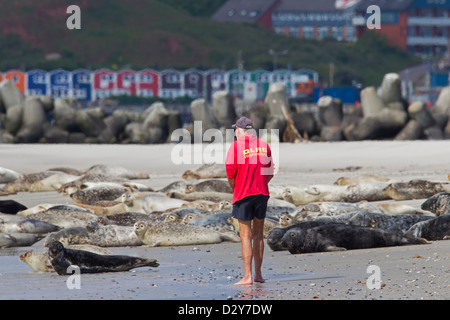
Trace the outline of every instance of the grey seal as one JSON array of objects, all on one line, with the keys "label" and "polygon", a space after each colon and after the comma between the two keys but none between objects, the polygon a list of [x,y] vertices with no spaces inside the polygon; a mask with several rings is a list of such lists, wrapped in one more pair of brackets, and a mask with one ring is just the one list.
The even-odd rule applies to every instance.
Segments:
[{"label": "grey seal", "polygon": [[413,214],[409,214],[393,215],[374,213],[365,211],[360,211],[362,212],[358,212],[349,219],[349,224],[353,225],[373,227],[389,230],[398,231],[404,233],[410,229],[410,227],[419,222],[428,220],[434,217],[429,216]]},{"label": "grey seal", "polygon": [[135,268],[144,267],[159,267],[157,260],[123,255],[101,255],[87,251],[70,249],[64,248],[62,243],[55,241],[49,245],[48,253],[50,262],[56,272],[60,275],[67,275],[69,266],[78,266],[81,274],[90,273],[118,272],[127,271]]},{"label": "grey seal", "polygon": [[282,240],[284,246],[288,248],[289,252],[293,254],[298,253],[305,253],[361,249],[417,244],[424,244],[429,243],[424,239],[404,235],[400,232],[362,226],[353,226],[345,224],[335,223],[328,223],[323,225],[307,229],[307,230],[297,228],[293,228],[286,232]]},{"label": "grey seal", "polygon": [[306,233],[307,229],[322,225],[328,223],[333,222],[329,220],[321,221],[317,221],[313,220],[311,221],[306,221],[296,224],[291,225],[286,227],[276,227],[271,229],[266,238],[269,246],[273,251],[277,251],[288,250],[288,248],[283,238],[288,231],[292,229],[299,229]]},{"label": "grey seal", "polygon": [[441,192],[432,196],[426,200],[421,204],[421,209],[429,211],[437,215],[437,216],[445,214],[450,212],[450,193],[448,192]]},{"label": "grey seal", "polygon": [[429,220],[416,223],[404,234],[408,235],[424,238],[428,240],[444,240],[450,238],[450,213],[444,214]]}]

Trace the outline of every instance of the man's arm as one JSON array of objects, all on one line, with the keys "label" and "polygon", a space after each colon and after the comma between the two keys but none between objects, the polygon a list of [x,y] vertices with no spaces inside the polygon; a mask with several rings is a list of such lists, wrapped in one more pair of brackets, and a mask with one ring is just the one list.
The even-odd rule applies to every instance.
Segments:
[{"label": "man's arm", "polygon": [[228,181],[232,190],[233,191],[234,191],[235,185],[235,181],[234,177],[233,179],[228,178]]}]

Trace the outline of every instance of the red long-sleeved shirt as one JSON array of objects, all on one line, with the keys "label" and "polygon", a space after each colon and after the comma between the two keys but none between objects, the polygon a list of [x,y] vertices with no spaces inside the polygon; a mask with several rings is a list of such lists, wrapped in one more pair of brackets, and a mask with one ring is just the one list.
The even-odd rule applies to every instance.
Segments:
[{"label": "red long-sleeved shirt", "polygon": [[261,194],[269,197],[268,178],[273,175],[274,169],[271,152],[269,145],[252,134],[248,133],[233,142],[228,151],[226,161],[226,170],[228,179],[235,179],[235,187],[233,191],[233,203],[249,196]]}]

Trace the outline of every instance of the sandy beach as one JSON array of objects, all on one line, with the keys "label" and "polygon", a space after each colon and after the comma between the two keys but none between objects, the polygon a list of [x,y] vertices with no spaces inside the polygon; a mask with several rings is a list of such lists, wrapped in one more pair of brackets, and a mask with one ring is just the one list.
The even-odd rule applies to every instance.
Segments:
[{"label": "sandy beach", "polygon": [[[334,252],[293,255],[286,251],[272,251],[266,244],[263,268],[266,283],[247,286],[233,285],[243,274],[240,243],[225,242],[209,245],[146,248],[142,247],[108,248],[115,253],[156,258],[161,265],[157,268],[140,268],[127,272],[81,275],[81,289],[69,289],[66,282],[68,278],[54,273],[34,273],[29,266],[19,260],[18,256],[28,250],[45,251],[41,241],[30,247],[0,249],[0,299],[58,299],[91,300],[95,299],[156,300],[231,300],[253,299],[276,300],[371,300],[441,300],[450,298],[450,241],[433,241],[429,244]],[[432,181],[447,181],[450,170],[450,141],[365,141],[353,142],[281,144],[274,148],[279,160],[278,172],[270,184],[284,186],[293,185],[332,184],[337,178],[368,173],[406,181],[413,179],[424,179]],[[182,172],[200,165],[192,163],[173,164],[173,145],[12,145],[0,144],[0,166],[23,173],[31,173],[55,167],[69,167],[81,170],[97,164],[119,165],[137,172],[148,172],[150,179],[136,181],[156,189],[181,179]],[[0,200],[13,199],[29,207],[42,203],[70,203],[71,199],[56,192],[20,193],[0,198]],[[371,275],[367,267],[372,265],[378,266],[381,272],[381,289],[368,289],[367,282]],[[401,201],[418,209],[424,199]],[[194,153],[204,152],[204,148],[193,148]]]}]

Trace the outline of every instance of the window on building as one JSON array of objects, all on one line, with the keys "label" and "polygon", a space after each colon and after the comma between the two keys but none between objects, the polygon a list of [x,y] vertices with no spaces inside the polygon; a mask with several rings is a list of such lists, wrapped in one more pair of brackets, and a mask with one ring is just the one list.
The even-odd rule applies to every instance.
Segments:
[{"label": "window on building", "polygon": [[346,26],[345,29],[345,37],[346,41],[356,41],[355,28],[351,26]]},{"label": "window on building", "polygon": [[328,26],[322,26],[317,28],[317,37],[320,41],[321,40],[327,37],[328,35]]},{"label": "window on building", "polygon": [[340,41],[343,40],[342,33],[342,27],[337,27],[335,26],[331,28],[331,37]]},{"label": "window on building", "polygon": [[424,37],[432,37],[432,27],[424,26],[423,26],[419,28],[419,36]]},{"label": "window on building", "polygon": [[436,30],[436,36],[439,37],[443,37],[447,38],[448,36],[448,28],[446,27],[437,27]]},{"label": "window on building", "polygon": [[422,9],[418,9],[418,16],[423,17],[432,17],[433,15],[433,10],[428,8],[420,8]]},{"label": "window on building", "polygon": [[299,32],[298,27],[289,27],[289,35],[295,37],[299,37]]},{"label": "window on building", "polygon": [[314,37],[314,28],[311,26],[307,26],[303,27],[303,35],[305,39],[313,39]]}]

